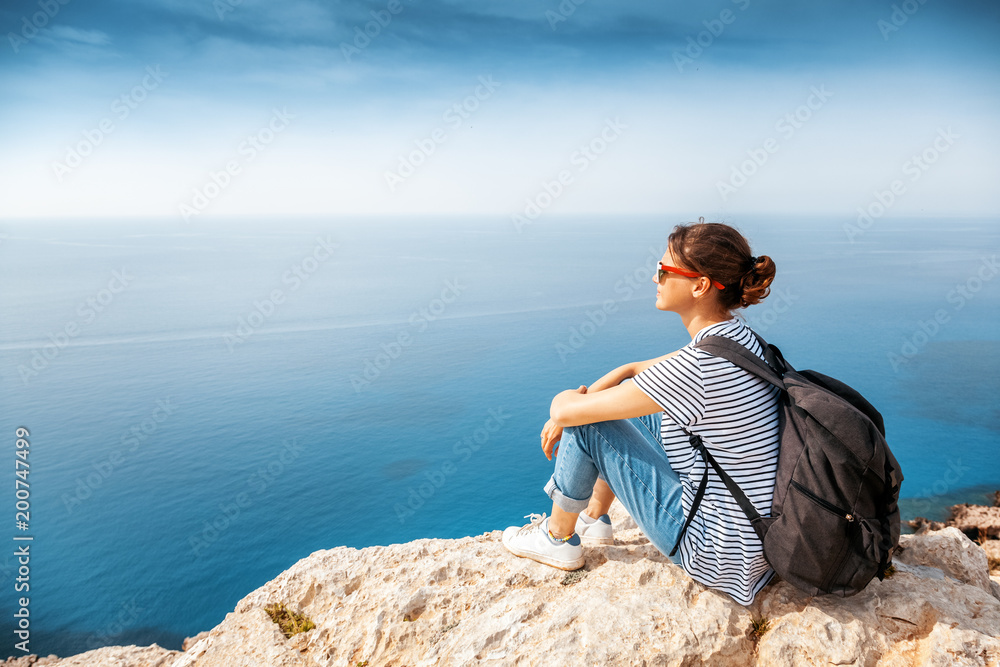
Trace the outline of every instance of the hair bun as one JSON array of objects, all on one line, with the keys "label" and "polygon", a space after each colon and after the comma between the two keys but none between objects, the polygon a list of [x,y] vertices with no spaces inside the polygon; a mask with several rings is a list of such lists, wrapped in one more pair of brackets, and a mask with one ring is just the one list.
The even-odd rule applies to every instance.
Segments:
[{"label": "hair bun", "polygon": [[770,287],[776,272],[776,268],[773,262],[767,255],[756,257],[751,257],[752,264],[741,282],[741,305],[744,307],[758,303],[768,296],[770,292]]}]

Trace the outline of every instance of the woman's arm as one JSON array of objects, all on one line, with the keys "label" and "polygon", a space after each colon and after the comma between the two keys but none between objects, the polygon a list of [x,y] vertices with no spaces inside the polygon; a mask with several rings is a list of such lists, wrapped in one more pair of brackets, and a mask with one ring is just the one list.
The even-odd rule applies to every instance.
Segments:
[{"label": "woman's arm", "polygon": [[564,427],[614,419],[629,418],[659,412],[662,408],[631,383],[621,384],[625,380],[633,377],[656,363],[677,355],[679,350],[657,358],[626,364],[611,371],[593,383],[589,388],[582,386],[576,390],[568,390],[560,393],[553,399],[550,410],[550,418],[542,428],[541,443],[544,454],[550,460],[558,450],[557,444],[561,438]]},{"label": "woman's arm", "polygon": [[595,382],[590,388],[583,386],[575,390],[566,390],[555,396],[550,407],[550,421],[552,426],[560,428],[611,420],[643,416],[661,411],[661,406],[630,382],[622,383],[626,379],[631,378],[655,364],[678,354],[679,350],[653,359],[626,364],[613,370]]},{"label": "woman's arm", "polygon": [[675,356],[679,350],[656,358],[624,365],[612,371],[598,380],[592,388],[582,387],[576,390],[563,391],[553,399],[550,409],[550,421],[557,427],[573,426],[611,420],[632,418],[659,412],[662,407],[632,383],[621,383],[624,379],[633,377],[656,363]]},{"label": "woman's arm", "polygon": [[680,350],[675,351],[659,357],[645,361],[634,363],[635,368],[635,372],[632,377],[637,374],[644,371],[653,365],[660,362],[673,357],[679,354]]},{"label": "woman's arm", "polygon": [[608,389],[619,384],[626,379],[634,377],[637,372],[635,369],[635,365],[642,362],[633,362],[621,366],[609,372],[590,385],[588,389],[588,393],[594,393]]},{"label": "woman's arm", "polygon": [[561,392],[553,399],[550,409],[550,421],[556,426],[561,428],[598,422],[637,417],[659,412],[662,408],[633,383],[625,383],[591,394],[586,392],[586,387]]},{"label": "woman's arm", "polygon": [[633,377],[656,363],[672,357],[679,353],[679,351],[675,351],[660,357],[644,361],[632,362],[619,367],[611,371],[596,381],[588,388],[587,393],[591,394],[602,391],[618,385],[625,380]]}]

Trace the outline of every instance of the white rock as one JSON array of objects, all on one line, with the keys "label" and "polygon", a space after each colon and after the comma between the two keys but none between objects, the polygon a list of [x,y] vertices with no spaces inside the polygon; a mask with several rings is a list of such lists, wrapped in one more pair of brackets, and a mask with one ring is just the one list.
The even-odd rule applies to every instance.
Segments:
[{"label": "white rock", "polygon": [[902,536],[900,542],[902,550],[894,557],[894,561],[932,566],[942,570],[945,574],[958,580],[978,587],[991,595],[991,591],[986,552],[957,528],[949,527],[942,530],[929,532],[915,539],[916,536]]},{"label": "white rock", "polygon": [[[162,667],[344,666],[461,665],[754,665],[1000,665],[1000,600],[993,596],[984,553],[957,530],[903,537],[895,574],[850,598],[805,595],[781,580],[766,587],[749,609],[695,582],[649,543],[616,503],[612,513],[618,543],[612,547],[587,549],[582,579],[565,586],[566,573],[508,554],[500,543],[500,531],[456,540],[425,539],[403,544],[357,550],[342,547],[313,553],[241,600],[225,620],[180,654],[174,653]],[[274,601],[307,615],[318,627],[286,639],[262,609]],[[93,651],[54,664],[63,665],[149,664],[106,662]],[[767,616],[772,627],[758,640],[751,635],[751,619]]]}]

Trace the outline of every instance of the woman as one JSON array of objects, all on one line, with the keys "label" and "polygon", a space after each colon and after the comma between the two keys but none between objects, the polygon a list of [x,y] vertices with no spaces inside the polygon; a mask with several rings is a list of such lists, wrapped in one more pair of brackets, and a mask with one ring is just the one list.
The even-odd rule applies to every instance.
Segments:
[{"label": "woman", "polygon": [[[529,525],[505,529],[502,542],[511,553],[569,571],[584,566],[582,544],[613,544],[607,511],[616,496],[652,543],[666,555],[673,549],[707,465],[689,443],[689,432],[701,435],[708,449],[764,517],[770,512],[778,451],[778,389],[723,359],[693,347],[708,334],[732,338],[759,356],[764,354],[753,333],[732,311],[758,303],[767,296],[776,268],[768,256],[753,257],[747,240],[731,226],[700,222],[674,228],[657,274],[656,308],[678,313],[693,342],[663,357],[619,366],[589,387],[561,392],[552,401],[549,420],[541,432],[541,445],[547,459],[558,453],[554,473],[544,489],[553,502],[551,517],[532,515]],[[774,574],[764,558],[762,545],[745,515],[715,472],[710,469],[707,492],[683,537],[675,560],[697,581],[727,593],[746,606]]]}]

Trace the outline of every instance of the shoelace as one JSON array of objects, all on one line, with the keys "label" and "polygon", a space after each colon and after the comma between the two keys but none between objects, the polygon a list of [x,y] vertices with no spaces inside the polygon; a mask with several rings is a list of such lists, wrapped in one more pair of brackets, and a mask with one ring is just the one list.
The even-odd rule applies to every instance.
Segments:
[{"label": "shoelace", "polygon": [[[517,534],[533,530],[539,527],[546,517],[545,512],[540,515],[536,513],[528,514],[524,518],[529,519],[530,523],[520,528]],[[563,538],[556,537],[549,531],[547,531],[550,538],[560,542],[565,542],[572,538],[572,534]]]},{"label": "shoelace", "polygon": [[547,514],[543,513],[540,515],[536,513],[527,515],[523,518],[529,519],[530,523],[520,528],[517,534],[521,534],[521,533],[536,529],[544,520]]}]

